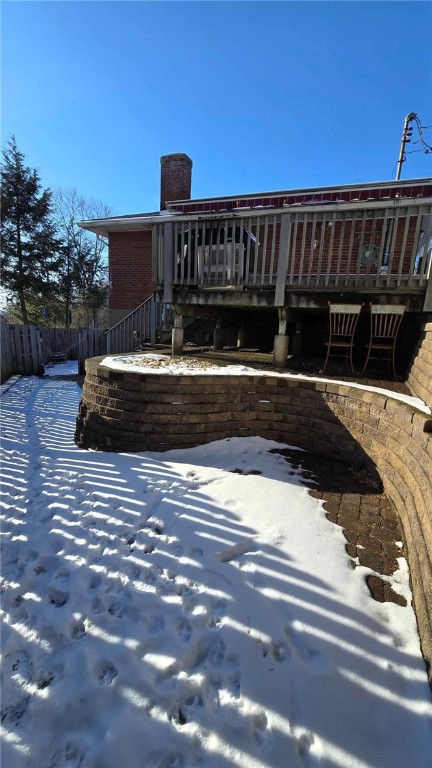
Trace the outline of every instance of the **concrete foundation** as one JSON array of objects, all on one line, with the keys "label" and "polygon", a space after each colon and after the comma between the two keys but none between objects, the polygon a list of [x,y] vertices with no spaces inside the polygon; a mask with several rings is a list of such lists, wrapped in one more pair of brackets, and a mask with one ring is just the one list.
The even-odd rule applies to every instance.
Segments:
[{"label": "concrete foundation", "polygon": [[274,341],[273,362],[276,367],[284,368],[286,365],[288,353],[289,337],[286,335],[279,334],[275,336]]},{"label": "concrete foundation", "polygon": [[237,336],[237,348],[241,348],[241,347],[245,346],[246,335],[245,330],[244,328],[240,328],[238,331]]},{"label": "concrete foundation", "polygon": [[183,355],[184,335],[184,328],[172,328],[172,355]]},{"label": "concrete foundation", "polygon": [[223,347],[223,334],[222,330],[219,325],[216,325],[214,330],[213,339],[213,348],[216,350],[221,350]]}]

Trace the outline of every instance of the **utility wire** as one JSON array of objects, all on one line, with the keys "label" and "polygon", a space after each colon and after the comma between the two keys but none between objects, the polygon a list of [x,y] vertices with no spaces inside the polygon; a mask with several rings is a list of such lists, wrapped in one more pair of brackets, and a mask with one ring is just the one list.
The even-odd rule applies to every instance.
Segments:
[{"label": "utility wire", "polygon": [[417,125],[418,135],[419,133],[419,139],[422,145],[425,152],[426,153],[431,152],[432,150],[432,146],[427,143],[423,137],[423,129],[424,127],[422,126],[420,121],[417,116],[414,119]]}]

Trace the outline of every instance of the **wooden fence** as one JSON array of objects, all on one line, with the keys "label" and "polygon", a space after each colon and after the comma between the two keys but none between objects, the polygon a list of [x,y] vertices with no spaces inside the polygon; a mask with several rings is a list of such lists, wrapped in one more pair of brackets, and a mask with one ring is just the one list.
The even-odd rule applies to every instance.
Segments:
[{"label": "wooden fence", "polygon": [[42,328],[36,327],[36,331],[40,334],[40,338],[42,351],[42,361],[44,365],[51,360],[53,353],[63,353],[72,359],[76,359],[78,355],[79,333],[77,329],[53,328]]},{"label": "wooden fence", "polygon": [[106,331],[99,329],[84,329],[79,331],[78,348],[78,371],[81,375],[85,373],[84,366],[86,359],[105,354],[107,350]]},{"label": "wooden fence", "polygon": [[0,360],[1,368],[0,372],[1,384],[14,374],[27,375],[40,375],[54,353],[63,353],[69,358],[78,360],[78,371],[83,374],[85,360],[89,357],[104,354],[106,350],[106,335],[104,330],[98,329],[76,329],[42,328],[30,325],[12,325],[2,319],[0,324],[1,340]]},{"label": "wooden fence", "polygon": [[0,380],[2,383],[12,376],[15,372],[15,367],[16,369],[13,345],[13,340],[10,331],[10,326],[2,317],[0,320],[0,342],[1,346],[0,351],[0,361],[1,365],[0,372],[1,373]]}]

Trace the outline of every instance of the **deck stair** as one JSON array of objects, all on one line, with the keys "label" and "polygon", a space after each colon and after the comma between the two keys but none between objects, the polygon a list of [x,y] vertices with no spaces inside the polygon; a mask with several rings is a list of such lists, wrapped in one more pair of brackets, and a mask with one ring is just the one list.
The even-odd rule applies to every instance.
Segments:
[{"label": "deck stair", "polygon": [[171,305],[158,302],[154,294],[118,323],[106,332],[107,354],[126,353],[142,349],[144,344],[148,343],[153,345],[170,341],[173,322],[173,314]]}]

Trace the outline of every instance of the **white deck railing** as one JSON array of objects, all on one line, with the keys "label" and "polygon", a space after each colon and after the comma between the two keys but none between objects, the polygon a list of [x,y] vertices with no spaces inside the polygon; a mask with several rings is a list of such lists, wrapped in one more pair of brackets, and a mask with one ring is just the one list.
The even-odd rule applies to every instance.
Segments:
[{"label": "white deck railing", "polygon": [[381,289],[416,289],[426,292],[430,270],[431,255],[429,246],[432,235],[432,198],[370,201],[294,207],[270,211],[259,209],[208,216],[196,215],[175,216],[154,227],[153,246],[153,271],[155,282],[164,289],[164,300],[171,303],[174,287],[204,288],[217,287],[221,288],[275,286],[275,305],[281,306],[286,289],[306,288]]}]

